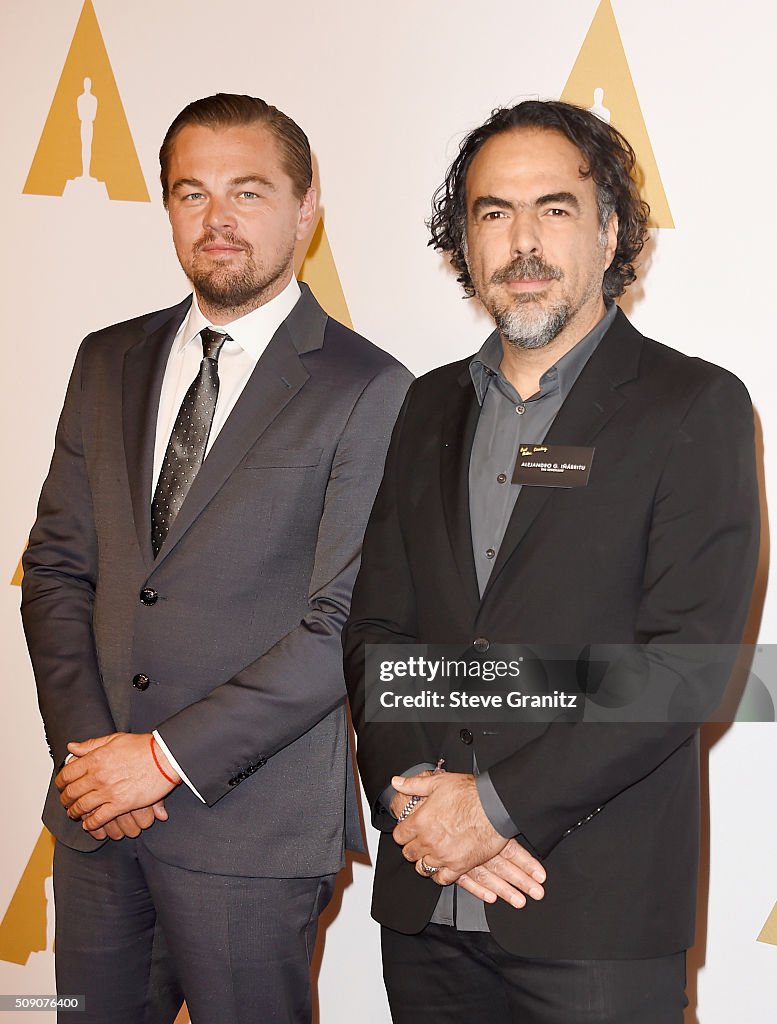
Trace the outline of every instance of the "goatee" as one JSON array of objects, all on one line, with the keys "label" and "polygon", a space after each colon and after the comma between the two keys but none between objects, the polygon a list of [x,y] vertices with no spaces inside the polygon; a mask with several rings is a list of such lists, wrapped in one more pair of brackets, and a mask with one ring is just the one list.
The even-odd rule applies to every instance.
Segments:
[{"label": "goatee", "polygon": [[193,246],[191,262],[186,272],[202,302],[213,311],[232,313],[256,307],[263,301],[263,296],[273,289],[279,279],[287,272],[294,255],[294,246],[271,267],[258,267],[254,255],[254,249],[247,241],[229,232],[221,232],[218,239],[229,245],[238,247],[244,251],[244,258],[234,267],[230,261],[200,261],[199,255],[203,247],[212,243],[217,239],[211,235],[199,239]]},{"label": "goatee", "polygon": [[[510,344],[522,349],[537,349],[545,347],[556,338],[567,325],[573,313],[569,302],[563,299],[553,305],[544,307],[536,305],[542,298],[542,293],[524,292],[515,294],[510,305],[502,305],[486,297],[484,304],[492,316],[500,333]],[[501,284],[516,280],[563,280],[562,269],[546,263],[537,255],[517,258],[493,274],[490,283]]]}]

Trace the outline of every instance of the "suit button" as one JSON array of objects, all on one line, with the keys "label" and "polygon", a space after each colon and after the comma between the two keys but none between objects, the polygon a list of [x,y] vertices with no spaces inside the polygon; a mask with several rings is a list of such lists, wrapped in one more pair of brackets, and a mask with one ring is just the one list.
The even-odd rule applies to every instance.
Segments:
[{"label": "suit button", "polygon": [[140,691],[145,691],[148,687],[150,683],[149,677],[142,673],[134,675],[133,682],[133,686]]},{"label": "suit button", "polygon": [[464,728],[460,730],[459,736],[462,742],[466,745],[471,745],[473,742],[473,733],[468,729]]},{"label": "suit button", "polygon": [[484,653],[488,651],[490,647],[490,643],[488,639],[483,637],[479,637],[474,640],[473,645],[476,651],[480,653]]},{"label": "suit button", "polygon": [[146,606],[152,606],[157,602],[159,594],[155,589],[148,587],[142,589],[139,596],[142,604]]}]

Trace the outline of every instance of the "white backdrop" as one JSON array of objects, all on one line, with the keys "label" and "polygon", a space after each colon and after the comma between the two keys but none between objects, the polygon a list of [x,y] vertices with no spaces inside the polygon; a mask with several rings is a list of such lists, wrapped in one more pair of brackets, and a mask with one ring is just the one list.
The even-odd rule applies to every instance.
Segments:
[{"label": "white backdrop", "polygon": [[[0,415],[4,493],[0,551],[2,663],[0,726],[5,765],[0,892],[0,993],[45,993],[54,981],[50,947],[17,924],[45,911],[44,874],[27,866],[40,835],[39,809],[50,770],[18,615],[19,590],[13,581],[51,453],[54,429],[76,345],[89,330],[176,302],[187,286],[175,259],[158,190],[157,148],[171,119],[191,99],[218,91],[249,92],[275,102],[309,133],[319,169],[324,226],[355,329],[401,358],[416,373],[476,350],[489,326],[474,304],[464,302],[445,263],[425,246],[429,201],[462,135],[497,106],[527,95],[561,96],[601,0],[557,0],[552,4],[482,0],[399,0],[390,6],[348,1],[276,3],[134,0],[129,4],[94,0],[94,7],[151,202],[111,200],[103,196],[22,194],[85,0],[5,0],[0,8],[4,157],[0,170],[4,239],[2,283],[4,394]],[[675,226],[654,231],[646,273],[626,308],[642,332],[733,369],[751,390],[763,432],[764,508],[775,505],[775,316],[772,279],[775,260],[775,13],[768,0],[611,1],[649,139]],[[777,947],[756,940],[777,901],[775,790],[777,786],[777,731],[772,724],[738,723],[713,744],[709,760],[710,868],[691,990],[701,1024],[765,1024],[774,1019]],[[380,974],[377,928],[368,916],[371,868],[357,863],[325,937],[319,987],[322,1024],[389,1021]],[[777,592],[767,586],[768,523],[750,640],[777,642]],[[603,77],[620,54],[597,51]],[[52,1015],[25,1014],[19,1021],[52,1020]],[[618,96],[604,96],[615,114]]]}]

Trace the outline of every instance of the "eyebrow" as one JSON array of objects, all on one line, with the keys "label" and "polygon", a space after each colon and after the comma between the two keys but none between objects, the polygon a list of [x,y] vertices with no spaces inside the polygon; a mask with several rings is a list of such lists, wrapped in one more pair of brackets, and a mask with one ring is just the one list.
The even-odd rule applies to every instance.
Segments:
[{"label": "eyebrow", "polygon": [[558,204],[562,204],[570,206],[577,210],[580,210],[580,204],[578,199],[575,194],[566,191],[542,195],[534,203],[535,206],[544,206]]},{"label": "eyebrow", "polygon": [[487,208],[494,208],[508,210],[514,209],[514,204],[502,198],[491,195],[477,197],[472,204],[471,212],[476,215]]},{"label": "eyebrow", "polygon": [[[235,187],[251,184],[260,185],[266,189],[273,192],[277,191],[276,185],[270,180],[258,173],[254,173],[233,178],[228,182],[228,186]],[[179,178],[171,186],[170,191],[174,192],[189,188],[199,190],[205,190],[204,183],[198,179],[188,178]]]},{"label": "eyebrow", "polygon": [[[578,198],[571,192],[561,191],[540,196],[530,205],[536,208],[556,204],[562,204],[570,206],[579,212],[580,206]],[[486,209],[492,209],[513,210],[517,204],[497,196],[488,195],[477,197],[473,202],[471,211],[474,216]]]},{"label": "eyebrow", "polygon": [[237,186],[251,184],[258,184],[271,191],[277,191],[276,185],[271,181],[262,175],[257,173],[232,178],[229,183],[232,186]]}]

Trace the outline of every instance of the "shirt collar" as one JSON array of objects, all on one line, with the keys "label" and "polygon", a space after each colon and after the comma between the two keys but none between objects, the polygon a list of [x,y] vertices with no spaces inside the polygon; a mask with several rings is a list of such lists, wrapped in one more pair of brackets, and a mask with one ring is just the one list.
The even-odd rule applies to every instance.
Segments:
[{"label": "shirt collar", "polygon": [[175,343],[175,348],[180,352],[197,339],[202,329],[208,327],[220,332],[225,332],[248,354],[257,361],[280,325],[287,317],[299,299],[301,291],[296,279],[293,275],[286,287],[274,298],[241,317],[225,325],[214,326],[204,315],[199,306],[196,294],[192,295],[192,302],[189,313],[183,323]]},{"label": "shirt collar", "polygon": [[[540,380],[541,393],[546,390],[546,385],[557,381],[563,402],[586,363],[615,319],[617,307],[614,303],[610,303],[604,316],[580,341],[543,374]],[[513,391],[512,386],[503,377],[500,370],[503,353],[502,344],[498,330],[494,331],[486,340],[481,348],[471,361],[469,369],[478,402],[481,406],[493,378],[497,378]]]}]

